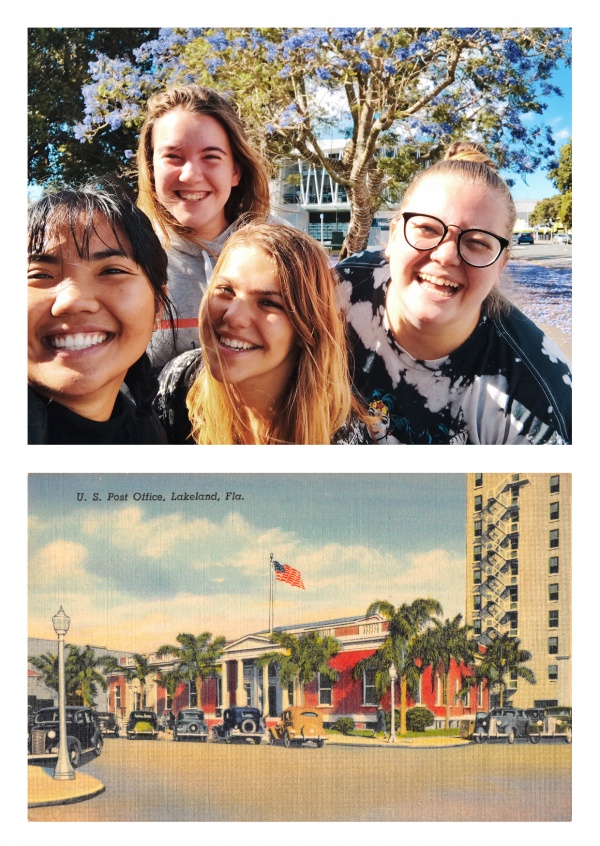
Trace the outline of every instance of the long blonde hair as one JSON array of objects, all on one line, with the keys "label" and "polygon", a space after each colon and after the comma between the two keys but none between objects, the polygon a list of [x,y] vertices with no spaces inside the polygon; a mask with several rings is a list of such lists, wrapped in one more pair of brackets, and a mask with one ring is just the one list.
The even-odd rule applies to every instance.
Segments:
[{"label": "long blonde hair", "polygon": [[257,441],[239,409],[243,405],[235,386],[215,379],[204,355],[204,364],[186,398],[194,441],[203,444],[263,443],[329,444],[333,435],[358,406],[351,393],[344,322],[336,308],[335,293],[337,278],[322,247],[309,236],[290,226],[259,223],[251,223],[233,233],[224,246],[201,304],[199,317],[201,342],[204,350],[210,345],[218,354],[218,340],[208,314],[208,302],[222,267],[232,252],[241,245],[250,245],[261,250],[273,261],[280,285],[285,310],[295,332],[300,351],[298,361],[287,391],[273,412],[269,428],[264,440]]},{"label": "long blonde hair", "polygon": [[205,114],[215,119],[227,134],[234,161],[240,166],[241,176],[238,185],[233,187],[224,209],[226,219],[230,224],[242,214],[249,219],[265,219],[268,214],[270,201],[267,163],[248,143],[243,123],[227,100],[215,91],[198,85],[189,85],[170,88],[155,94],[148,100],[146,117],[141,130],[137,155],[138,169],[138,205],[162,231],[167,247],[170,231],[186,236],[190,232],[189,228],[181,225],[160,202],[156,192],[153,163],[153,131],[156,121],[177,107],[196,114]]}]

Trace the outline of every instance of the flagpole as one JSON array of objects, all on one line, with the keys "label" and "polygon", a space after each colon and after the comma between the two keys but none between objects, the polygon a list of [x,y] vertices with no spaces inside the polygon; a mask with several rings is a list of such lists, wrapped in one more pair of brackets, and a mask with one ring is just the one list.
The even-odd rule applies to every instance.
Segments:
[{"label": "flagpole", "polygon": [[270,568],[270,585],[269,608],[269,634],[272,634],[273,630],[273,564],[273,553],[270,553],[269,570]]}]

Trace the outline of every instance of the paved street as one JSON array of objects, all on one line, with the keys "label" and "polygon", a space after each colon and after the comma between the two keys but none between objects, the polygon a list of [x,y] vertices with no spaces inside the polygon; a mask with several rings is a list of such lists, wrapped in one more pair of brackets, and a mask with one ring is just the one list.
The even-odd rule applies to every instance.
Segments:
[{"label": "paved street", "polygon": [[511,258],[517,260],[528,260],[541,263],[547,262],[554,265],[564,263],[565,266],[570,266],[572,258],[572,244],[555,244],[551,242],[538,242],[531,245],[522,245],[512,244],[510,248]]},{"label": "paved street", "polygon": [[571,748],[565,744],[501,744],[471,745],[447,749],[419,749],[328,746],[321,750],[310,747],[288,750],[281,747],[136,741],[107,739],[102,755],[81,770],[101,780],[107,788],[100,796],[77,804],[29,810],[30,821],[461,821],[557,821],[571,819]]}]

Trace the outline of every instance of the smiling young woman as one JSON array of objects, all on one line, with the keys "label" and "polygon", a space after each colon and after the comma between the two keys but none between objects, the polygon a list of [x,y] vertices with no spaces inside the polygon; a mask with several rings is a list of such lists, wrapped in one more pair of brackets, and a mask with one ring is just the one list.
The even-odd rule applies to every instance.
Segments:
[{"label": "smiling young woman", "polygon": [[568,363],[552,340],[496,291],[507,258],[516,212],[510,192],[481,146],[461,141],[451,146],[444,161],[420,172],[408,188],[392,226],[387,252],[363,252],[338,264],[343,302],[349,325],[355,382],[373,418],[381,417],[380,404],[385,405],[386,430],[375,438],[376,443],[505,444],[571,443],[571,376]]},{"label": "smiling young woman", "polygon": [[246,220],[265,220],[269,210],[269,189],[266,163],[248,144],[243,125],[231,104],[224,97],[209,89],[194,85],[171,88],[153,95],[148,101],[146,118],[141,131],[138,152],[139,193],[138,204],[152,221],[163,242],[168,255],[168,291],[178,317],[173,324],[162,321],[153,335],[149,353],[155,367],[161,366],[176,355],[199,346],[197,317],[200,302],[224,243],[237,226],[241,215]]},{"label": "smiling young woman", "polygon": [[[151,407],[157,386],[145,351],[157,316],[171,313],[165,292],[166,256],[146,216],[129,200],[109,190],[88,187],[77,191],[61,191],[43,198],[29,208],[28,285],[29,443],[166,443],[165,435]],[[125,382],[134,403],[120,390]]]},{"label": "smiling young woman", "polygon": [[200,307],[199,320],[202,350],[188,352],[168,364],[161,374],[157,406],[172,443],[231,444],[296,444],[369,443],[362,416],[350,389],[344,324],[335,304],[336,283],[325,252],[316,241],[295,228],[282,225],[251,223],[235,232],[226,243]]}]

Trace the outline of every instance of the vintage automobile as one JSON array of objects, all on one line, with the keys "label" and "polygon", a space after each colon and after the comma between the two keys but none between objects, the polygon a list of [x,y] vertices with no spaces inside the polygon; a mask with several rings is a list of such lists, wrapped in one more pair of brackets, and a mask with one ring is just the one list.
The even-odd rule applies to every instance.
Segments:
[{"label": "vintage automobile", "polygon": [[563,706],[552,706],[542,710],[532,722],[530,728],[530,739],[532,743],[538,743],[544,738],[563,740],[568,744],[572,744],[572,708]]},{"label": "vintage automobile", "polygon": [[158,735],[158,720],[156,714],[152,711],[148,709],[142,710],[135,710],[130,713],[126,728],[126,734],[128,739],[156,739]]},{"label": "vintage automobile", "polygon": [[256,744],[260,744],[266,733],[264,720],[259,709],[251,707],[237,707],[226,708],[223,714],[223,723],[213,727],[213,741],[218,742],[246,741],[251,740]]},{"label": "vintage automobile", "polygon": [[324,746],[326,735],[323,726],[322,715],[316,711],[302,706],[295,706],[284,710],[276,725],[269,730],[269,742],[273,745],[281,743],[288,749],[292,744],[301,745],[308,743],[314,743],[320,748]]},{"label": "vintage automobile", "polygon": [[103,736],[110,735],[117,737],[119,736],[119,728],[114,714],[107,712],[95,712],[94,716],[97,723]]},{"label": "vintage automobile", "polygon": [[173,729],[173,738],[175,741],[188,740],[199,740],[206,743],[209,733],[208,727],[204,717],[204,711],[196,709],[181,709],[176,717]]},{"label": "vintage automobile", "polygon": [[481,712],[477,714],[473,735],[475,742],[481,743],[487,740],[497,740],[504,739],[510,744],[514,743],[517,738],[528,738],[530,734],[530,727],[531,721],[530,717],[524,709],[508,707],[492,709],[489,713]]},{"label": "vintage automobile", "polygon": [[[90,752],[97,756],[101,755],[103,744],[103,738],[90,707],[66,706],[66,715],[67,750],[72,767],[76,768],[80,763],[82,755]],[[29,732],[28,753],[28,761],[41,760],[57,758],[59,741],[59,713],[57,707],[40,709],[35,716],[32,726]]]}]

